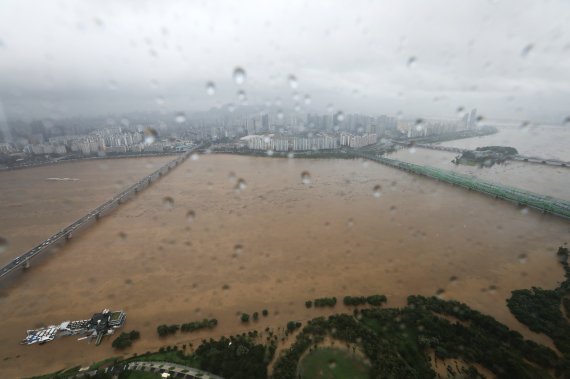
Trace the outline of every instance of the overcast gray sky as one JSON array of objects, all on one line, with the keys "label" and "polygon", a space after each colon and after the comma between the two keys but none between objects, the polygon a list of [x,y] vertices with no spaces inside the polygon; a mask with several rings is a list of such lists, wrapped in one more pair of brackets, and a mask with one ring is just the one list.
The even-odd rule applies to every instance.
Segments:
[{"label": "overcast gray sky", "polygon": [[[9,118],[56,117],[159,110],[192,112],[231,102],[239,103],[235,92],[243,88],[251,105],[281,98],[283,107],[293,107],[295,102],[287,77],[292,74],[298,78],[298,91],[302,108],[325,113],[328,103],[347,113],[394,114],[399,111],[410,117],[454,117],[458,107],[477,108],[485,117],[516,119],[559,123],[570,114],[570,1],[442,1],[313,1],[98,1],[0,0],[0,108]],[[243,67],[248,75],[245,83],[239,87],[231,78],[235,66]],[[207,81],[215,82],[217,92],[212,96],[205,94]],[[302,101],[306,93],[313,99],[308,106]]]}]

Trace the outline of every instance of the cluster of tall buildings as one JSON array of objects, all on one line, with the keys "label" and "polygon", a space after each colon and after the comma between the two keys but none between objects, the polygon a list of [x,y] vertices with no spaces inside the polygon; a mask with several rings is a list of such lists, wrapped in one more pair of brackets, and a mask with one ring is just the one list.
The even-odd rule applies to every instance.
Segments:
[{"label": "cluster of tall buildings", "polygon": [[378,137],[376,133],[367,133],[363,135],[355,135],[348,133],[340,133],[340,146],[347,146],[353,148],[358,148],[370,145],[377,143]]},{"label": "cluster of tall buildings", "polygon": [[315,150],[326,150],[339,148],[337,138],[327,135],[323,135],[308,137],[292,137],[284,136],[262,135],[246,136],[247,147],[252,150],[294,151]]},{"label": "cluster of tall buildings", "polygon": [[377,143],[377,134],[371,134],[355,135],[347,133],[341,133],[340,136],[333,136],[324,134],[320,135],[303,137],[296,137],[265,135],[258,135],[243,137],[247,142],[247,147],[252,150],[294,151],[325,150],[337,149],[341,146],[347,146],[353,148],[358,148]]},{"label": "cluster of tall buildings", "polygon": [[455,132],[463,130],[469,130],[475,128],[477,125],[477,110],[474,109],[470,112],[465,113],[461,120],[439,121],[428,121],[424,120],[408,121],[400,121],[397,128],[404,132],[408,138],[426,137],[432,135],[436,135]]},{"label": "cluster of tall buildings", "polygon": [[52,154],[63,155],[69,153],[79,153],[83,155],[105,154],[148,151],[151,152],[163,152],[167,144],[162,142],[158,142],[148,145],[144,145],[144,138],[142,132],[129,130],[124,130],[120,128],[108,128],[97,130],[88,135],[62,136],[49,138],[47,142],[43,141],[40,143],[28,144],[22,149],[25,154],[38,155]]},{"label": "cluster of tall buildings", "polygon": [[318,114],[294,112],[285,112],[273,110],[242,112],[236,110],[230,114],[225,114],[218,112],[212,112],[198,115],[188,121],[192,136],[198,139],[211,139],[215,141],[251,135],[274,134],[289,135],[299,135],[307,132],[335,134],[344,131],[360,135],[366,133],[374,133],[381,135],[390,132],[397,133],[397,118],[384,115],[374,117],[361,114],[343,114],[339,112],[329,112],[325,114]]},{"label": "cluster of tall buildings", "polygon": [[477,114],[477,110],[472,108],[471,112],[467,113],[467,112],[463,115],[462,121],[464,125],[467,129],[472,129],[476,127],[478,119]]}]

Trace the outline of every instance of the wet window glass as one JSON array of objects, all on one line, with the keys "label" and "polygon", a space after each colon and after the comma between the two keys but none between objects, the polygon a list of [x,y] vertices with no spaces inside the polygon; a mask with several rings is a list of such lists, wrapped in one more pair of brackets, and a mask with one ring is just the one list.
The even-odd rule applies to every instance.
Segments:
[{"label": "wet window glass", "polygon": [[4,1],[0,1],[0,370],[0,377],[197,378],[570,378],[570,88],[570,3],[564,0],[534,1],[270,1]]}]

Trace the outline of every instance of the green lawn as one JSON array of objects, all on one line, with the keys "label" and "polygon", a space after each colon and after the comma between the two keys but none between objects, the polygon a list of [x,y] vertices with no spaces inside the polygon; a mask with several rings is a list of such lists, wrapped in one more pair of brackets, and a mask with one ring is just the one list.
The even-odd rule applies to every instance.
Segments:
[{"label": "green lawn", "polygon": [[363,363],[360,359],[345,351],[332,348],[319,348],[305,356],[299,364],[299,374],[302,379],[369,379],[368,375],[369,367]]}]

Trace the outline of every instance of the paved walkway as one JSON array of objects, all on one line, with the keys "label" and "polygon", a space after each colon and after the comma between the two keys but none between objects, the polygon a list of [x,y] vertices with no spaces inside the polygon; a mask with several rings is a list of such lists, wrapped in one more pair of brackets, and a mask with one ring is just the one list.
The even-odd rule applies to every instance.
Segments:
[{"label": "paved walkway", "polygon": [[200,379],[223,379],[223,378],[201,370],[178,364],[166,362],[162,362],[134,361],[135,362],[130,362],[126,365],[126,369],[130,370],[145,371],[159,373],[169,373],[171,378]]}]

